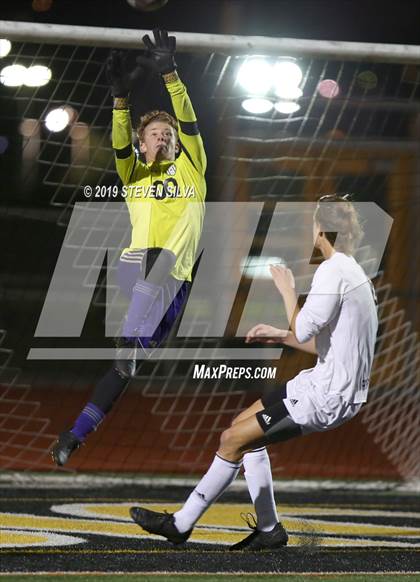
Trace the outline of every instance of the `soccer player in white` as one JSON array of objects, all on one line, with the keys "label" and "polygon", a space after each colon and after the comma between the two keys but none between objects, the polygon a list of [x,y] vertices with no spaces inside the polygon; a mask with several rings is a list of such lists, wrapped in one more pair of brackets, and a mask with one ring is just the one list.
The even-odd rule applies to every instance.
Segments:
[{"label": "soccer player in white", "polygon": [[301,372],[294,378],[281,386],[275,393],[258,400],[235,419],[230,427],[222,433],[219,448],[212,464],[180,510],[174,514],[160,513],[137,507],[131,508],[131,517],[145,530],[165,537],[174,543],[182,543],[188,539],[196,522],[206,510],[224,491],[236,477],[243,462],[248,487],[257,515],[257,521],[250,535],[230,548],[234,550],[250,550],[275,549],[287,544],[288,536],[277,516],[274,498],[270,463],[266,445],[313,432],[329,430],[342,424],[356,415],[367,398],[370,372],[372,364],[378,324],[374,290],[371,282],[351,254],[363,235],[353,204],[343,197],[328,195],[319,200],[314,216],[313,227],[314,245],[322,254],[324,260],[316,271],[304,306],[299,309],[291,272],[284,267],[272,266],[271,273],[275,284],[284,301],[291,331],[281,330],[266,324],[258,324],[248,332],[246,341],[269,343],[277,342],[318,355],[315,367]]}]

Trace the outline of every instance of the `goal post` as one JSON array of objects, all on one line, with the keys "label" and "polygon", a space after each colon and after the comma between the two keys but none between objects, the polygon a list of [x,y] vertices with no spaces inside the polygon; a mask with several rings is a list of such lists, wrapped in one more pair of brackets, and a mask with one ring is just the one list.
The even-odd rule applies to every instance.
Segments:
[{"label": "goal post", "polygon": [[[271,284],[263,267],[271,257],[283,258],[296,273],[303,260],[294,262],[296,239],[303,240],[309,223],[291,211],[284,228],[285,247],[263,249],[276,202],[314,202],[321,193],[352,192],[357,201],[374,201],[394,219],[386,254],[374,283],[378,292],[380,325],[369,400],[355,420],[332,432],[274,447],[270,453],[275,476],[419,479],[418,446],[420,441],[418,376],[419,346],[415,317],[419,290],[415,275],[416,213],[420,197],[420,46],[186,33],[176,33],[180,74],[189,89],[211,161],[207,175],[209,201],[262,203],[262,213],[250,253],[237,267],[244,270],[225,338],[199,337],[196,346],[213,349],[242,339],[234,337],[241,306],[245,303],[252,276],[264,278],[268,293]],[[35,362],[26,360],[29,349],[52,346],[33,337],[54,267],[51,257],[57,256],[75,203],[85,200],[82,187],[87,184],[108,188],[118,184],[110,139],[112,103],[104,67],[109,48],[140,49],[141,37],[150,31],[0,21],[0,36],[12,42],[11,52],[0,59],[0,74],[9,65],[33,66],[39,64],[51,69],[51,79],[42,86],[0,84],[0,146],[5,160],[0,208],[0,228],[7,236],[6,264],[2,274],[5,307],[11,315],[0,332],[0,468],[12,470],[45,470],[51,467],[48,452],[55,434],[67,427],[87,399],[105,367],[100,362]],[[286,350],[276,365],[277,381],[245,382],[232,379],[213,380],[193,378],[194,361],[148,361],[105,423],[73,459],[69,467],[75,470],[162,473],[195,473],[204,470],[214,452],[220,433],[237,413],[262,394],[314,363],[309,356]],[[282,62],[298,64],[302,72],[293,95],[286,98],[277,85],[268,87],[264,94],[240,83],[239,70],[256,55],[273,67]],[[84,258],[97,256],[94,228],[80,243],[79,267],[96,290],[80,345],[104,342],[102,326],[103,311],[107,304],[105,280],[91,281],[92,267]],[[149,109],[169,106],[161,86],[150,77],[132,93],[134,119]],[[196,306],[196,325],[204,330],[215,311],[210,304]],[[69,117],[62,128],[46,123],[48,114],[58,109]],[[373,259],[368,243],[358,250],[358,259],[368,273]],[[192,339],[172,336],[167,344],[181,350],[193,345]],[[263,302],[254,306],[255,325],[264,311]],[[17,268],[23,240],[26,262]],[[66,347],[63,338],[57,338],[57,346]]]},{"label": "goal post", "polygon": [[[405,64],[420,64],[420,47],[415,45],[368,43],[339,41],[265,37],[266,36],[243,36],[235,35],[173,32],[177,39],[177,50],[181,52],[207,53],[219,53],[227,55],[259,54],[268,55],[310,56],[317,58],[349,60],[358,60],[366,62],[381,62]],[[23,42],[63,44],[112,48],[139,49],[139,39],[150,31],[146,30],[100,27],[92,27],[12,21],[0,21],[0,36]]]}]

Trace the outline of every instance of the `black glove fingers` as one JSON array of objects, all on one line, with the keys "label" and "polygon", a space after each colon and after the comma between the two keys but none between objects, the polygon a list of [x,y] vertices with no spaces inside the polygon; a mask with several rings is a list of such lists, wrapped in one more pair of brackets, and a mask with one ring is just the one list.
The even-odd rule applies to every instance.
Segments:
[{"label": "black glove fingers", "polygon": [[[155,47],[148,34],[144,35],[142,39],[144,44],[148,50],[153,50]],[[155,38],[156,40],[156,37]]]},{"label": "black glove fingers", "polygon": [[174,58],[176,43],[175,37],[169,37],[167,31],[157,28],[152,30],[155,43],[153,43],[148,35],[143,36],[143,41],[148,52],[147,55],[147,61],[143,58],[138,59],[138,63],[161,74],[166,74],[175,70],[176,68],[176,64]]},{"label": "black glove fingers", "polygon": [[129,58],[129,52],[123,53],[121,50],[118,59],[119,57],[119,63],[121,74],[123,76],[127,74],[128,66],[127,66]]},{"label": "black glove fingers", "polygon": [[171,53],[175,53],[176,49],[176,37],[174,36],[169,36],[168,39],[168,45]]},{"label": "black glove fingers", "polygon": [[112,50],[108,58],[106,63],[107,69],[110,72],[114,72],[118,67],[118,51],[114,50]]},{"label": "black glove fingers", "polygon": [[169,46],[168,36],[168,32],[165,30],[160,30],[162,45],[162,46],[167,47]]},{"label": "black glove fingers", "polygon": [[161,30],[158,28],[154,29],[153,28],[153,32],[155,43],[156,48],[161,47],[162,45]]},{"label": "black glove fingers", "polygon": [[128,56],[124,51],[112,50],[106,62],[106,74],[111,88],[111,92],[114,97],[123,97],[127,96],[130,88],[128,82],[126,70],[127,71],[126,61]]},{"label": "black glove fingers", "polygon": [[112,84],[114,79],[121,76],[121,72],[120,61],[118,51],[113,50],[110,54],[106,62],[106,73],[108,81]]}]

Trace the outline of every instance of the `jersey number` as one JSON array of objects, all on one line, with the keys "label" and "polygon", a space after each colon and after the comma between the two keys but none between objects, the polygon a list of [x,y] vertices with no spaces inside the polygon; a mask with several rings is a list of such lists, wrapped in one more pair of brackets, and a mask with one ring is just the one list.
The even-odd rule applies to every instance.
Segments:
[{"label": "jersey number", "polygon": [[175,178],[170,177],[163,181],[159,180],[154,181],[152,185],[152,195],[155,199],[160,200],[164,199],[167,197],[176,198],[178,194],[178,184]]}]

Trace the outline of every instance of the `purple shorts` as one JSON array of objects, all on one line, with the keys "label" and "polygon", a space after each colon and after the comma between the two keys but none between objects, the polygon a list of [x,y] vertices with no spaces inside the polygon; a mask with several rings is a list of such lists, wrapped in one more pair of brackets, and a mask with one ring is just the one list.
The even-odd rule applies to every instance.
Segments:
[{"label": "purple shorts", "polygon": [[[163,292],[165,296],[165,305],[169,305],[156,328],[151,337],[139,337],[138,340],[140,345],[144,347],[158,347],[166,338],[169,334],[182,310],[185,304],[191,284],[187,281],[181,282],[170,275],[163,286]],[[122,292],[130,299],[132,299],[133,289],[139,277],[140,271],[140,267],[139,263],[133,262],[127,262],[120,260],[118,267],[118,283]]]}]

